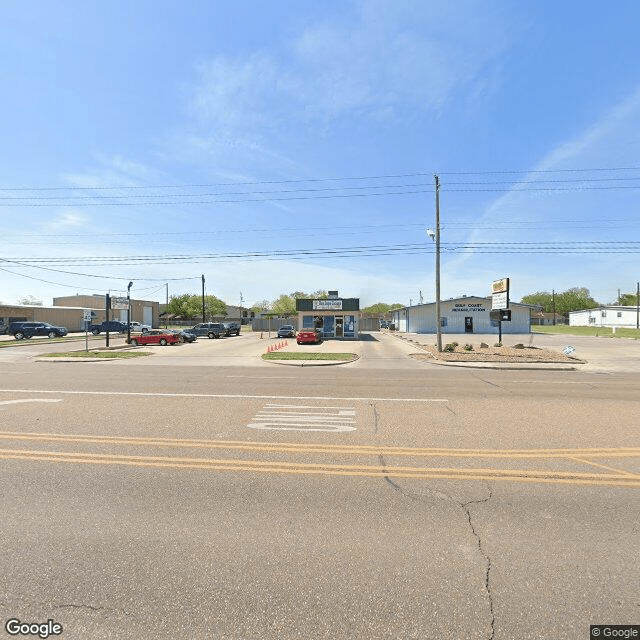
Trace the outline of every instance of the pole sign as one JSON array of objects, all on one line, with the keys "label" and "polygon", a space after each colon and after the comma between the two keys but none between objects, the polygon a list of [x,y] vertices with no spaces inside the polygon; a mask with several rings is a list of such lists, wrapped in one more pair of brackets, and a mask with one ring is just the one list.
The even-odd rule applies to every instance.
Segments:
[{"label": "pole sign", "polygon": [[111,297],[111,310],[125,310],[129,308],[128,300],[127,297]]},{"label": "pole sign", "polygon": [[492,310],[505,310],[509,308],[509,284],[510,286],[509,278],[503,278],[492,283]]}]

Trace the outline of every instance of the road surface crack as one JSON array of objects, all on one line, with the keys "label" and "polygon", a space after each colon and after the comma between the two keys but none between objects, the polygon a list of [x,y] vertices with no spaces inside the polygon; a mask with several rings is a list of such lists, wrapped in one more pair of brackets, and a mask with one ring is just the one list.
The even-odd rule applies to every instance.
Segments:
[{"label": "road surface crack", "polygon": [[489,640],[493,640],[495,635],[495,616],[493,598],[490,581],[491,563],[491,559],[483,547],[481,536],[476,530],[472,518],[470,509],[471,505],[487,503],[492,497],[492,491],[489,486],[489,495],[485,498],[481,500],[468,501],[464,503],[457,502],[466,514],[470,529],[477,542],[478,551],[484,559],[486,563],[486,568],[484,581],[489,605],[490,621],[490,631]]}]

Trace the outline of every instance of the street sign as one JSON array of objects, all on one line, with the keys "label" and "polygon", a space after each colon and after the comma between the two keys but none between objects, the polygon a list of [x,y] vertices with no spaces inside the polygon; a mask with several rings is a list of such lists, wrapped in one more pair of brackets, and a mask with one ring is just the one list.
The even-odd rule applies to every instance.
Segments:
[{"label": "street sign", "polygon": [[111,297],[111,310],[125,310],[129,308],[128,299],[125,297]]}]

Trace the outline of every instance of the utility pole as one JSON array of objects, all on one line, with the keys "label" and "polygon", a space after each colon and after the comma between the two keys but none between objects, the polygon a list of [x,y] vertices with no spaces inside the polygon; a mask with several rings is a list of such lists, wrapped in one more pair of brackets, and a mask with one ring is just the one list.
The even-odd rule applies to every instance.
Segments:
[{"label": "utility pole", "polygon": [[130,290],[134,282],[130,281],[128,285],[127,292],[127,344],[130,344],[131,340],[131,307]]},{"label": "utility pole", "polygon": [[168,326],[168,315],[169,295],[169,286],[167,281],[166,286],[166,297],[165,318],[165,328],[169,327]]},{"label": "utility pole", "polygon": [[556,316],[555,297],[555,292],[552,288],[552,306],[553,320],[552,322],[555,327],[556,324]]},{"label": "utility pole", "polygon": [[438,176],[435,174],[435,205],[436,227],[435,233],[436,249],[436,317],[437,339],[437,348],[438,352],[442,352],[442,336],[440,314],[440,229],[440,214],[439,191],[440,186]]},{"label": "utility pole", "polygon": [[640,330],[640,282],[638,282],[637,285],[637,315],[636,328]]},{"label": "utility pole", "polygon": [[205,320],[205,278],[203,273],[202,275],[202,321],[204,324]]}]

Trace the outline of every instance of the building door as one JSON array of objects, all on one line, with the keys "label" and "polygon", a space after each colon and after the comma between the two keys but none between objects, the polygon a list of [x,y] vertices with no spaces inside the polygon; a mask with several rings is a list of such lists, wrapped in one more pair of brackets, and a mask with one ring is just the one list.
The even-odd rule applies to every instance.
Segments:
[{"label": "building door", "polygon": [[473,333],[473,317],[465,317],[465,333]]},{"label": "building door", "polygon": [[335,335],[340,338],[343,337],[343,324],[344,318],[340,316],[336,316],[335,321]]}]

